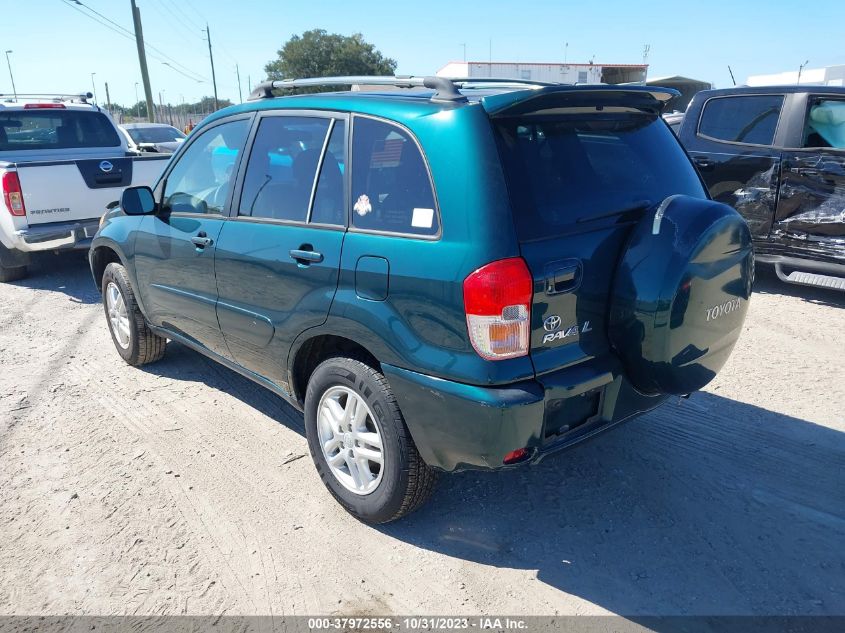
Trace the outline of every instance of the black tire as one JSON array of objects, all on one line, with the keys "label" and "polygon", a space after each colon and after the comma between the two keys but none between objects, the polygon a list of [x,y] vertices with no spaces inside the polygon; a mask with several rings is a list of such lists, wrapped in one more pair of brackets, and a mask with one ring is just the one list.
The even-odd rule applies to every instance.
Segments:
[{"label": "black tire", "polygon": [[28,276],[28,270],[27,266],[7,267],[0,264],[0,282],[10,282],[20,280]]},{"label": "black tire", "polygon": [[[386,523],[398,519],[420,507],[430,496],[436,483],[437,473],[422,460],[405,423],[395,398],[384,376],[360,360],[335,356],[323,362],[313,372],[308,383],[305,401],[305,426],[310,453],[322,480],[336,500],[355,517],[369,524]],[[345,387],[355,392],[369,407],[382,438],[383,450],[382,478],[373,491],[365,495],[356,494],[344,487],[329,467],[320,444],[317,426],[317,409],[323,395],[335,386]]]},{"label": "black tire", "polygon": [[[158,361],[164,356],[166,345],[166,339],[157,335],[149,328],[144,317],[139,308],[125,268],[119,263],[109,263],[106,268],[103,275],[101,285],[104,308],[110,333],[118,354],[130,365],[138,366]],[[109,313],[107,294],[110,284],[114,284],[117,288],[124,301],[129,324],[129,340],[127,346],[121,345],[113,328]]]}]

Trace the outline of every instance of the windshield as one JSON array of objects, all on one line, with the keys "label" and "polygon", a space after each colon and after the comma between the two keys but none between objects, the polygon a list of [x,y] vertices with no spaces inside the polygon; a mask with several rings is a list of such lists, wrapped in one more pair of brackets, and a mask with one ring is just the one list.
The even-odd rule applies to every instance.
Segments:
[{"label": "windshield", "polygon": [[173,142],[180,139],[184,139],[185,135],[177,129],[169,126],[153,127],[127,128],[125,129],[136,144],[143,143],[160,143]]},{"label": "windshield", "polygon": [[73,148],[116,147],[120,145],[120,139],[114,127],[106,116],[98,112],[56,109],[13,110],[0,113],[0,151],[49,150]]},{"label": "windshield", "polygon": [[515,217],[516,228],[521,239],[544,237],[575,222],[594,219],[618,212],[658,203],[671,194],[682,194],[703,198],[706,194],[697,175],[671,131],[657,115],[626,112],[539,116],[506,117],[493,120]]}]

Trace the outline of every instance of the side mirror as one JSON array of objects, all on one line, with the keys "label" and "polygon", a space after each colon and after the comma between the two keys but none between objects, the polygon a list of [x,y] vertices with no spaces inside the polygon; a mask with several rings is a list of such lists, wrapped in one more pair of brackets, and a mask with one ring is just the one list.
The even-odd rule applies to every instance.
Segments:
[{"label": "side mirror", "polygon": [[130,215],[145,215],[152,214],[155,209],[155,202],[152,190],[148,187],[144,186],[130,187],[124,190],[121,196],[120,202],[120,206],[125,214]]}]

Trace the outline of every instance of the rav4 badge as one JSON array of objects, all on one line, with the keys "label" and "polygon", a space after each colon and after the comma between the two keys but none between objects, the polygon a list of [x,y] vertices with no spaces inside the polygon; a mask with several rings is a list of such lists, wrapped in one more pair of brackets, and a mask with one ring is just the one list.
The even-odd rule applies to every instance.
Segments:
[{"label": "rav4 badge", "polygon": [[[585,321],[580,327],[576,324],[566,328],[555,331],[551,331],[544,335],[542,342],[544,345],[551,342],[567,338],[573,336],[578,336],[580,331],[581,334],[592,331],[590,321]],[[547,318],[544,322],[544,329],[548,330],[560,327],[561,319],[558,315],[554,315]]]}]

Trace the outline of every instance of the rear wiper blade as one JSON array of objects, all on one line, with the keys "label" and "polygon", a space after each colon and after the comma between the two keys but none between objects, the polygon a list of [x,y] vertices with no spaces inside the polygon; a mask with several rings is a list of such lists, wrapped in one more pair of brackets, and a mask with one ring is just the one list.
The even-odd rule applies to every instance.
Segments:
[{"label": "rear wiper blade", "polygon": [[636,202],[622,209],[610,211],[600,215],[592,215],[579,218],[575,221],[578,223],[596,220],[614,216],[637,212],[645,210],[653,206],[654,202],[650,200],[645,199]]}]

